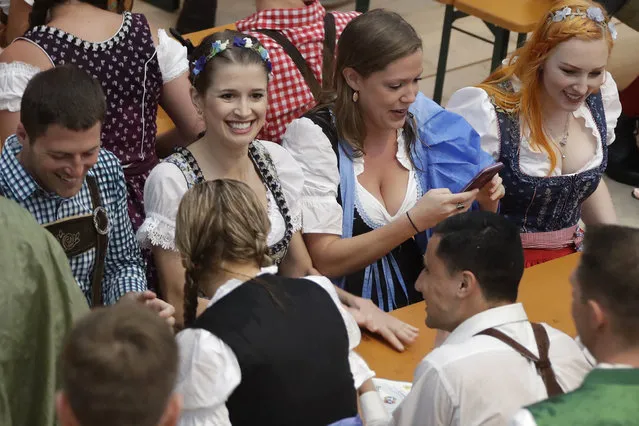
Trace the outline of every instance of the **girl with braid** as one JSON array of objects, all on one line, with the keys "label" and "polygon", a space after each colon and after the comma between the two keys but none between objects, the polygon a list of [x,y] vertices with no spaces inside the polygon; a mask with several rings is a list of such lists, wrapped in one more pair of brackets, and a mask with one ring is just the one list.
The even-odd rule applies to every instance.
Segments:
[{"label": "girl with braid", "polygon": [[[361,424],[357,416],[356,390],[373,375],[364,362],[351,350],[359,344],[361,336],[355,321],[343,308],[329,279],[319,276],[294,279],[275,275],[277,268],[269,265],[267,237],[271,225],[268,215],[254,191],[247,184],[234,180],[219,179],[196,184],[182,198],[176,218],[176,242],[185,269],[186,283],[184,287],[184,322],[187,327],[177,335],[181,363],[176,388],[187,402],[180,422],[181,426],[228,425],[350,425]],[[196,319],[197,299],[201,294],[211,299],[206,310]]]},{"label": "girl with braid", "polygon": [[[107,9],[114,7],[113,0],[35,0],[30,17],[30,29],[0,54],[0,146],[7,137],[15,132],[19,120],[20,100],[28,81],[38,72],[64,64],[71,64],[83,69],[100,81],[107,100],[107,115],[102,127],[102,146],[116,155],[123,165],[128,191],[128,211],[135,231],[144,220],[143,191],[146,178],[158,159],[171,153],[174,145],[194,140],[203,127],[195,112],[188,93],[188,62],[185,48],[167,35],[165,31],[152,28],[143,15],[124,11],[132,5],[129,0],[118,0],[115,12]],[[156,140],[156,115],[160,104],[172,118],[178,130]]]}]

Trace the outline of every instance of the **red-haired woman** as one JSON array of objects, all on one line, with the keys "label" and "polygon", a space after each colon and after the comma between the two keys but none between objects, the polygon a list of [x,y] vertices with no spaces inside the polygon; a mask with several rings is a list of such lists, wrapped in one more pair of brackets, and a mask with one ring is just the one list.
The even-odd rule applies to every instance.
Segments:
[{"label": "red-haired woman", "polygon": [[479,86],[461,89],[451,97],[447,108],[464,117],[480,135],[482,148],[507,166],[501,173],[506,189],[500,212],[520,226],[527,267],[575,252],[580,246],[579,220],[591,224],[616,221],[616,215],[606,184],[601,178],[607,164],[607,146],[614,141],[614,129],[621,110],[616,84],[606,69],[616,32],[602,7],[589,0],[559,0],[539,24],[526,44]]}]

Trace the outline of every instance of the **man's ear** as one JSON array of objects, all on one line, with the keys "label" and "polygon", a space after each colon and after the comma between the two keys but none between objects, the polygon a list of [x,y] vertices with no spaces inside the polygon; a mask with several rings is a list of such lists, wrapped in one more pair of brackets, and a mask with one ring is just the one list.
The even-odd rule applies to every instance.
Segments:
[{"label": "man's ear", "polygon": [[460,280],[457,289],[457,294],[459,298],[466,298],[472,295],[477,291],[481,291],[477,280],[475,275],[470,271],[462,271],[459,275]]},{"label": "man's ear", "polygon": [[183,404],[182,396],[178,393],[174,393],[170,396],[166,405],[164,413],[161,420],[159,424],[161,426],[175,426],[179,419]]},{"label": "man's ear", "polygon": [[76,418],[71,408],[70,404],[66,395],[63,390],[56,393],[55,403],[57,416],[61,426],[80,426],[80,424]]},{"label": "man's ear", "polygon": [[605,328],[610,326],[610,320],[606,312],[599,302],[592,299],[588,299],[586,305],[586,311],[588,324],[591,330],[598,332]]},{"label": "man's ear", "polygon": [[342,72],[342,74],[346,82],[352,90],[356,91],[360,90],[363,79],[359,73],[354,69],[350,67],[346,67]]},{"label": "man's ear", "polygon": [[24,146],[24,145],[30,143],[26,130],[21,122],[19,122],[16,129],[16,136],[17,136],[20,143]]}]

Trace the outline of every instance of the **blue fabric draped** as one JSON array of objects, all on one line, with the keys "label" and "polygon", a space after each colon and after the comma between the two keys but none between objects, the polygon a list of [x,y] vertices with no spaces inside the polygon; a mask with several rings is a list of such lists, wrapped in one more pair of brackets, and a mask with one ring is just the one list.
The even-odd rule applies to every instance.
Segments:
[{"label": "blue fabric draped", "polygon": [[359,415],[354,417],[343,419],[327,426],[363,426],[362,420],[359,416]]},{"label": "blue fabric draped", "polygon": [[[479,136],[474,130],[461,116],[445,110],[420,92],[409,110],[414,116],[418,133],[418,140],[413,145],[410,152],[419,182],[424,193],[433,188],[448,188],[454,193],[459,192],[481,169],[495,162],[490,155],[481,150]],[[353,165],[353,152],[351,146],[343,141],[339,141],[338,147],[340,182],[340,193],[342,202],[343,216],[342,238],[352,238],[355,204],[355,177]],[[390,312],[395,306],[395,278],[408,299],[407,289],[400,269],[391,252],[381,258],[382,272],[385,280],[388,299],[386,310]],[[379,308],[384,310],[379,268],[377,260],[365,268],[362,297],[370,299],[374,286],[378,297]],[[414,237],[423,254],[432,231],[428,230]],[[343,288],[345,276],[336,281]]]}]

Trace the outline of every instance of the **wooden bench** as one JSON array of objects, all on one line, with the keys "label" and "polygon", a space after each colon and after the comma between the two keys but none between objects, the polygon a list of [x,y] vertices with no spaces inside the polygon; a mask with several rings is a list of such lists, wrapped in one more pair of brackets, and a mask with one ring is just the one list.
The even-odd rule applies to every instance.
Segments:
[{"label": "wooden bench", "polygon": [[[190,40],[196,47],[207,36],[214,33],[226,30],[235,30],[236,28],[235,24],[233,23],[212,28],[184,35],[184,39]],[[171,130],[175,127],[171,119],[161,107],[159,106],[156,120],[157,128],[157,136]]]},{"label": "wooden bench", "polygon": [[[570,275],[578,263],[579,254],[575,254],[526,269],[520,284],[518,301],[523,304],[531,321],[544,322],[575,337],[576,331],[571,314],[571,286],[569,282]],[[369,334],[363,332],[361,344],[355,349],[367,362],[380,378],[412,382],[413,374],[417,365],[433,348],[435,331],[425,327],[425,303],[421,302],[395,311],[390,314],[420,329],[419,335],[416,341],[402,353],[397,352],[385,343]]]},{"label": "wooden bench", "polygon": [[[491,70],[495,69],[500,65],[502,60],[506,57],[510,32],[515,32],[519,34],[517,44],[518,48],[525,42],[527,33],[532,31],[539,21],[548,11],[552,2],[551,0],[435,0],[446,6],[443,25],[441,42],[433,98],[437,103],[441,103],[451,34],[453,29],[494,45],[491,63]],[[453,23],[457,20],[469,16],[473,16],[483,20],[495,37],[493,41],[454,26]]]}]

